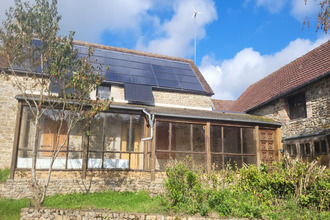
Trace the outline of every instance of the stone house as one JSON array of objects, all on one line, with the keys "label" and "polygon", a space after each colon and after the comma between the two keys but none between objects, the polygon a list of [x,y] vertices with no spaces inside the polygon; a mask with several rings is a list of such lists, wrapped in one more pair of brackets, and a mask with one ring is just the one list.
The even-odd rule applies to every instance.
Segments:
[{"label": "stone house", "polygon": [[[67,144],[59,154],[53,166],[52,181],[49,189],[49,193],[82,191],[81,183],[88,184],[92,191],[104,189],[124,190],[137,189],[158,190],[150,179],[162,181],[165,164],[170,158],[180,160],[188,156],[207,170],[222,168],[228,162],[241,167],[243,163],[252,164],[260,163],[261,159],[259,148],[260,144],[265,142],[269,147],[269,152],[274,156],[273,160],[279,157],[280,144],[280,123],[272,119],[248,114],[213,111],[211,97],[214,93],[192,60],[142,52],[76,41],[75,46],[81,56],[85,54],[89,46],[95,47],[94,56],[99,62],[110,66],[110,70],[104,70],[104,81],[91,98],[114,98],[109,110],[99,115],[98,126],[103,129],[95,130],[91,125],[89,137],[78,127],[70,133]],[[11,168],[10,180],[6,182],[14,189],[26,192],[21,187],[29,180],[31,164],[34,126],[31,113],[20,93],[11,83],[12,78],[9,73],[7,78],[0,81],[0,127],[0,168]],[[41,127],[37,161],[38,176],[42,177],[47,174],[55,135],[53,129],[57,122],[49,115],[45,114]],[[0,68],[8,72],[6,64],[0,58]],[[56,94],[56,84],[50,82],[50,89]],[[86,183],[87,179],[94,181]],[[11,197],[11,193],[4,195]]]},{"label": "stone house", "polygon": [[[300,157],[305,161],[310,161],[319,158],[322,165],[330,166],[330,97],[330,41],[327,42],[281,68],[273,73],[253,84],[230,106],[229,110],[244,112],[250,114],[269,117],[279,120],[282,124],[281,128],[282,134],[282,141],[284,145],[284,149],[293,157]],[[262,154],[262,158],[267,157],[267,154]],[[262,145],[261,148],[267,148]]]}]

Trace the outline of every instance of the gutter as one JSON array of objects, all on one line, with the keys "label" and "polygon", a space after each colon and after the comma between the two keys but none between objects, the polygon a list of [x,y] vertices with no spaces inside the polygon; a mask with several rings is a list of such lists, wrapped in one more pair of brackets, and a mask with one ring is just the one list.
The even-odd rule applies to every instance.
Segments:
[{"label": "gutter", "polygon": [[150,133],[150,137],[143,138],[140,140],[145,141],[147,141],[153,139],[153,137],[154,131],[153,133],[154,127],[154,118],[155,118],[154,114],[151,114],[146,111],[144,109],[142,110],[148,117],[151,130]]},{"label": "gutter", "polygon": [[154,115],[166,117],[170,117],[187,118],[194,119],[209,120],[213,120],[217,121],[221,120],[222,121],[237,122],[241,122],[254,123],[272,125],[281,126],[281,123],[277,122],[268,122],[255,120],[237,119],[222,118],[206,117],[199,116],[185,115],[168,114],[164,113],[153,113]]},{"label": "gutter", "polygon": [[324,130],[322,131],[310,134],[301,135],[285,138],[283,138],[282,141],[287,141],[297,139],[306,138],[318,136],[325,136],[329,134],[330,132],[330,130]]}]

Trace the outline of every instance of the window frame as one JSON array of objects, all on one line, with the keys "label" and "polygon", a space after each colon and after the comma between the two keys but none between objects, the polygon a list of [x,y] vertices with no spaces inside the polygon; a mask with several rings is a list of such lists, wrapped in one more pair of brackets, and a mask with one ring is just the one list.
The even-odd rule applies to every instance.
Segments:
[{"label": "window frame", "polygon": [[301,92],[301,93],[296,94],[289,97],[287,99],[289,110],[289,114],[290,120],[295,120],[300,119],[307,118],[307,112],[306,101],[306,97],[305,92]]}]

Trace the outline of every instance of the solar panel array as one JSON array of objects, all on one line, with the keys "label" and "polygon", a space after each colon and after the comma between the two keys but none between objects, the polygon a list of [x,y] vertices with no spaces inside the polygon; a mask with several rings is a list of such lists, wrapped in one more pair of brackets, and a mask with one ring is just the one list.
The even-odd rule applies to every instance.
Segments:
[{"label": "solar panel array", "polygon": [[[123,83],[127,83],[144,85],[148,85],[154,88],[167,88],[179,90],[188,90],[198,92],[206,92],[192,69],[189,63],[180,62],[169,60],[137,55],[107,50],[95,49],[92,59],[96,59],[98,64],[103,64],[110,67],[109,71],[104,69],[102,73],[105,77],[105,81]],[[75,46],[78,50],[78,56],[84,56],[87,51],[87,47],[79,46]]]}]

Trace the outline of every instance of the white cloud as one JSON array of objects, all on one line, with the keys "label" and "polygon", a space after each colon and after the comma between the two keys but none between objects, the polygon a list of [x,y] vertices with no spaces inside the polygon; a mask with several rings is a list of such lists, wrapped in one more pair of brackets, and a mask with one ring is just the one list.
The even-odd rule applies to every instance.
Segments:
[{"label": "white cloud", "polygon": [[[258,7],[264,7],[272,13],[276,13],[281,11],[285,4],[286,4],[287,0],[254,0],[252,1],[255,1],[255,5]],[[252,0],[245,0],[243,4],[244,7],[246,7]],[[300,0],[302,1],[304,0]]]},{"label": "white cloud", "polygon": [[58,0],[58,9],[63,19],[61,25],[62,32],[66,33],[71,30],[77,31],[75,39],[94,42],[99,42],[103,31],[107,30],[120,32],[121,31],[138,31],[142,20],[150,16],[146,13],[152,6],[151,0],[122,0],[118,1],[98,0],[91,1],[87,0]]},{"label": "white cloud", "polygon": [[292,9],[290,13],[290,14],[298,20],[301,21],[307,17],[308,16],[315,16],[315,18],[320,7],[319,4],[320,1],[318,0],[308,0],[306,5],[304,0],[292,0]]},{"label": "white cloud", "polygon": [[[61,34],[67,35],[70,30],[76,31],[75,39],[80,40],[94,42],[100,42],[101,34],[106,30],[117,32],[139,32],[142,22],[148,20],[153,20],[154,18],[148,14],[148,10],[155,6],[155,2],[151,0],[122,0],[118,1],[100,0],[58,0],[58,11],[62,18],[60,25],[61,29]],[[5,10],[7,10],[10,5],[14,5],[14,0],[1,0],[0,15],[0,19],[5,19]],[[167,4],[161,4],[165,7]]]},{"label": "white cloud", "polygon": [[210,0],[178,0],[173,2],[173,6],[174,14],[170,20],[165,22],[166,23],[161,24],[160,29],[161,37],[152,40],[148,42],[145,42],[145,38],[141,37],[138,42],[136,48],[140,50],[163,54],[184,57],[191,56],[193,53],[194,27],[194,19],[192,19],[193,11],[193,4],[197,11],[203,12],[197,15],[197,23],[196,27],[197,31],[197,39],[199,40],[205,37],[206,33],[205,26],[211,22],[217,19],[217,14],[214,1]]},{"label": "white cloud", "polygon": [[272,13],[276,13],[280,11],[281,11],[287,0],[256,0],[256,5],[260,7],[261,6],[265,7]]},{"label": "white cloud", "polygon": [[214,98],[223,99],[229,99],[234,100],[238,98],[248,87],[250,85],[304,54],[325,42],[330,38],[328,37],[324,37],[312,42],[310,40],[300,39],[299,38],[294,41],[290,42],[290,44],[280,51],[273,54],[266,55],[262,55],[258,52],[253,50],[253,48],[246,48],[237,53],[232,59],[224,60],[222,63],[216,60],[207,55],[203,57],[201,65],[199,68],[215,93]]}]

